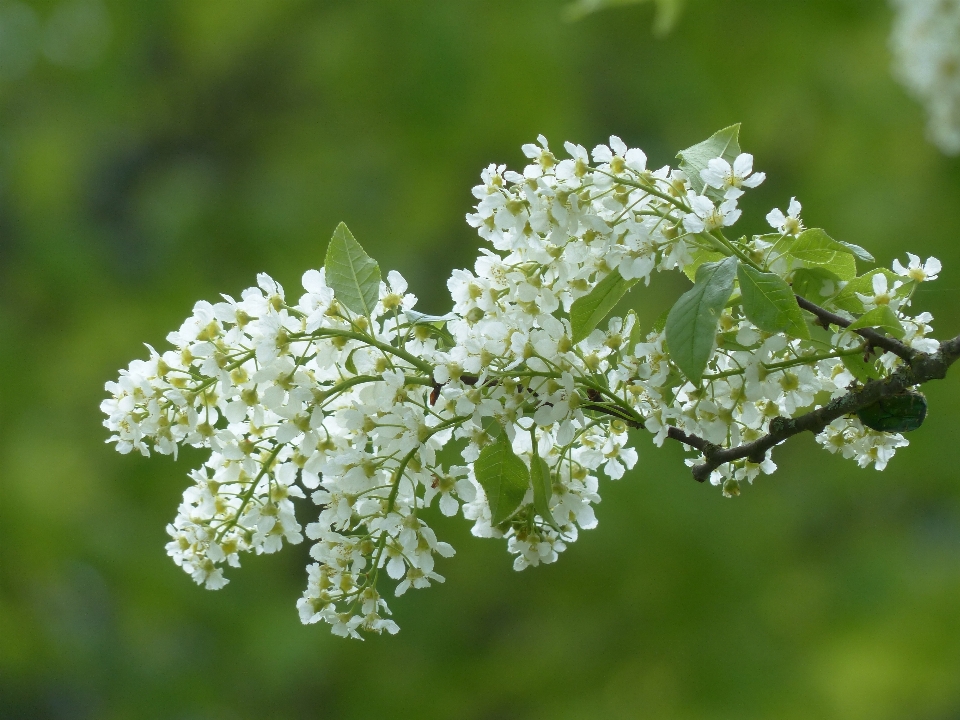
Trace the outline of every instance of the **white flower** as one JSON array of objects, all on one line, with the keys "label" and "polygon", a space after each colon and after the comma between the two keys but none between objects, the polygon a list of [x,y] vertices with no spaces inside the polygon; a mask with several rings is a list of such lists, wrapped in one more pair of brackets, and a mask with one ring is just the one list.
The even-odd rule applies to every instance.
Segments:
[{"label": "white flower", "polygon": [[893,262],[893,270],[897,275],[908,278],[917,282],[921,282],[935,280],[942,268],[940,261],[934,257],[929,257],[926,262],[922,264],[919,257],[911,253],[907,253],[908,261],[908,266],[904,267],[897,258]]},{"label": "white flower", "polygon": [[960,76],[957,69],[960,65],[960,4],[955,0],[892,0],[896,14],[890,42],[894,56],[894,73],[912,95],[925,105],[928,115],[928,136],[945,154],[960,154]]},{"label": "white flower", "polygon": [[610,171],[616,174],[622,173],[626,166],[637,173],[642,173],[646,168],[647,157],[643,151],[635,148],[631,150],[618,136],[610,136],[609,145],[598,145],[591,151],[595,162],[609,165]]},{"label": "white flower", "polygon": [[[335,298],[322,269],[303,273],[304,292],[295,306],[265,274],[237,300],[198,304],[170,339],[175,348],[133,362],[107,388],[103,420],[118,451],[175,454],[182,444],[207,450],[168,528],[167,554],[195,581],[213,590],[226,584],[225,567],[238,567],[243,553],[268,554],[310,538],[306,588],[297,605],[303,623],[324,622],[344,638],[398,630],[377,584],[377,575],[397,581],[396,594],[442,581],[434,567],[454,552],[423,520],[431,506],[472,521],[474,536],[503,539],[517,569],[554,562],[581,531],[595,527],[601,475],[621,479],[639,460],[625,427],[639,418],[660,446],[674,427],[725,447],[753,441],[767,431],[774,417],[796,417],[854,382],[843,361],[809,342],[760,331],[736,305],[720,312],[716,348],[698,385],[680,378],[659,330],[640,336],[636,313],[614,318],[579,338],[583,315],[576,303],[612,280],[649,280],[653,272],[685,268],[705,243],[694,234],[729,226],[738,219],[737,197],[763,180],[745,153],[731,163],[713,160],[701,177],[725,196],[721,202],[690,192],[685,175],[668,167],[649,171],[645,154],[614,137],[594,150],[595,169],[584,147],[566,143],[570,159],[557,163],[544,137],[523,149],[531,162],[522,175],[493,164],[482,172],[469,222],[487,243],[471,271],[458,270],[447,280],[454,311],[438,317],[420,314],[402,276],[388,272],[371,316],[359,318]],[[477,478],[477,461],[503,436],[524,468],[547,461],[547,485],[527,488],[505,521],[494,524],[490,501]],[[830,425],[817,439],[830,450],[881,470],[904,441],[900,436],[870,431],[849,415]],[[859,296],[868,310],[884,304],[899,312],[906,344],[925,353],[936,351],[928,312],[912,317],[900,314],[902,280],[882,270],[872,276],[872,292]],[[768,453],[760,464],[745,459],[719,467],[710,478],[729,496],[776,467]],[[901,279],[930,280],[941,270],[938,261],[910,255],[908,267],[893,264]],[[767,219],[784,234],[800,232],[800,205],[792,198],[788,216],[774,210]],[[302,529],[294,501],[307,489],[315,508]],[[860,339],[839,331],[830,344],[838,351],[856,347]],[[744,242],[744,252],[763,255],[772,245],[761,237]],[[881,356],[882,373],[894,369],[892,353]]]},{"label": "white flower", "polygon": [[766,219],[769,225],[783,234],[796,236],[803,230],[803,226],[800,216],[802,205],[793,196],[790,201],[786,215],[780,210],[775,208],[767,214]]},{"label": "white flower", "polygon": [[722,227],[733,225],[739,218],[742,212],[737,208],[735,199],[727,199],[718,206],[705,196],[692,194],[687,197],[693,212],[685,215],[683,220],[684,226],[691,233],[709,232]]},{"label": "white flower", "polygon": [[550,150],[547,139],[542,135],[538,135],[538,141],[539,145],[530,143],[522,145],[522,151],[524,155],[534,161],[534,164],[528,165],[525,169],[524,176],[528,178],[535,179],[556,165],[556,158]]},{"label": "white flower", "polygon": [[897,297],[897,290],[903,286],[902,281],[895,281],[891,288],[888,284],[887,276],[882,272],[876,272],[871,278],[873,293],[872,295],[856,293],[858,297],[864,305],[865,310],[870,310],[882,305],[886,305],[896,312],[904,298]]},{"label": "white flower", "polygon": [[734,161],[732,165],[726,160],[721,157],[712,159],[708,162],[708,166],[700,171],[701,178],[707,186],[725,191],[727,198],[733,199],[742,194],[740,187],[754,188],[760,185],[765,179],[765,174],[761,172],[753,173],[753,155],[746,153],[741,153]]}]

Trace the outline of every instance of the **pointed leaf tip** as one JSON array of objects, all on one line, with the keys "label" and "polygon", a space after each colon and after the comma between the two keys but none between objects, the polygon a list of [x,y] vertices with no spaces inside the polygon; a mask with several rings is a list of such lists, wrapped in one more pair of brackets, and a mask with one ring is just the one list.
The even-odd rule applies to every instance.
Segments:
[{"label": "pointed leaf tip", "polygon": [[621,275],[618,269],[616,269],[597,284],[588,294],[577,299],[571,306],[570,313],[573,341],[577,343],[586,338],[612,310],[621,299],[637,281],[637,279],[625,280]]},{"label": "pointed leaf tip", "polygon": [[353,312],[370,317],[379,299],[379,289],[381,278],[381,272],[378,264],[364,250],[344,223],[342,221],[335,230],[328,246],[325,262],[326,281],[334,292],[334,296],[347,308]]},{"label": "pointed leaf tip", "polygon": [[[679,167],[685,173],[692,188],[699,194],[703,193],[705,189],[705,184],[701,177],[701,171],[707,167],[710,160],[720,157],[732,164],[741,151],[739,143],[740,124],[736,123],[719,131],[706,140],[682,151],[678,155],[681,161]],[[712,191],[715,196],[720,191]]]}]

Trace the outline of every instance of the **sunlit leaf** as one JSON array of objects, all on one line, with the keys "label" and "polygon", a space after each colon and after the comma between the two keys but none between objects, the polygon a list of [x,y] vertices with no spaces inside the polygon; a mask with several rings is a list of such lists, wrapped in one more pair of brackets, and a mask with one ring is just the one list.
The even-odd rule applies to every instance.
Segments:
[{"label": "sunlit leaf", "polygon": [[740,125],[739,123],[720,130],[706,140],[678,153],[680,160],[680,168],[686,175],[692,188],[698,193],[702,193],[705,186],[700,174],[703,169],[707,168],[709,161],[715,158],[721,157],[732,164],[741,151],[738,140]]},{"label": "sunlit leaf", "polygon": [[783,332],[793,337],[809,340],[809,332],[801,310],[791,287],[776,274],[762,272],[744,264],[739,264],[738,275],[742,297],[743,310],[749,320],[760,329],[773,334]]},{"label": "sunlit leaf", "polygon": [[636,283],[637,279],[625,280],[616,269],[601,281],[586,295],[573,302],[570,311],[570,317],[574,344],[579,342],[588,336],[609,313],[616,305],[626,292]]},{"label": "sunlit leaf", "polygon": [[905,336],[905,331],[895,312],[887,305],[881,305],[867,312],[849,326],[848,330],[854,330],[864,328],[877,328],[894,337],[901,338]]},{"label": "sunlit leaf", "polygon": [[326,282],[333,291],[335,296],[345,307],[354,312],[369,317],[372,313],[378,301],[381,276],[380,268],[376,261],[369,257],[344,223],[339,223],[328,246],[325,262],[325,270]]},{"label": "sunlit leaf", "polygon": [[837,241],[845,247],[859,259],[870,263],[875,262],[874,256],[861,246],[855,244],[842,241]]},{"label": "sunlit leaf", "polygon": [[822,229],[814,228],[805,231],[795,238],[788,236],[783,237],[774,247],[774,253],[781,255],[770,268],[779,274],[784,275],[797,268],[822,268],[831,272],[844,281],[850,281],[856,277],[856,260],[852,252],[842,244],[832,239]]}]

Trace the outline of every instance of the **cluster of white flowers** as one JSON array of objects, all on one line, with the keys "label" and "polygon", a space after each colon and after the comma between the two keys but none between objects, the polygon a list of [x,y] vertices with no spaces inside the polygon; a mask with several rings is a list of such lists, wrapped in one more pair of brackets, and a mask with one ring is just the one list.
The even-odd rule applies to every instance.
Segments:
[{"label": "cluster of white flowers", "polygon": [[[167,336],[174,348],[129,365],[102,405],[118,451],[175,454],[180,444],[211,450],[170,527],[168,553],[198,582],[211,589],[224,586],[223,564],[238,565],[240,552],[272,553],[307,536],[313,543],[306,590],[298,605],[304,623],[326,621],[338,635],[359,637],[359,631],[398,631],[377,585],[381,570],[397,583],[396,594],[444,580],[435,570],[435,558],[454,554],[426,523],[435,500],[441,514],[471,519],[476,536],[505,538],[516,569],[553,562],[581,530],[597,526],[598,472],[617,480],[639,460],[627,437],[629,428],[647,428],[661,445],[672,426],[724,447],[762,436],[774,417],[793,417],[842,394],[856,381],[851,358],[866,366],[863,338],[847,330],[813,339],[763,331],[747,318],[736,296],[720,312],[715,340],[702,379],[687,380],[669,353],[663,326],[642,333],[634,313],[599,324],[608,306],[580,333],[577,301],[590,301],[605,283],[648,282],[653,271],[680,270],[693,277],[698,266],[729,255],[788,274],[798,269],[787,248],[803,231],[798,201],[767,217],[776,232],[731,243],[721,231],[739,219],[739,198],[763,181],[749,154],[737,152],[672,168],[648,169],[646,155],[615,137],[592,150],[566,143],[567,159],[557,159],[542,136],[522,149],[531,162],[519,174],[493,164],[483,171],[469,222],[489,244],[471,270],[455,270],[447,283],[455,306],[447,317],[421,316],[403,278],[393,271],[379,286],[377,305],[365,314],[349,310],[329,267],[303,275],[304,294],[294,302],[265,274],[237,300],[198,304],[179,330]],[[904,330],[904,340],[917,350],[931,351],[930,314],[905,315],[916,283],[936,277],[940,263],[910,256],[907,267],[873,271],[849,284],[824,269],[819,292],[850,318],[882,305],[892,309]],[[819,436],[825,448],[882,470],[903,436],[869,430],[851,418],[838,420]],[[761,463],[742,460],[722,465],[710,479],[728,495],[739,494],[740,483],[777,469],[768,455]],[[303,530],[291,499],[309,496],[319,509]],[[888,352],[872,365],[874,372],[891,372],[901,360]]]},{"label": "cluster of white flowers", "polygon": [[928,115],[928,130],[931,140],[947,154],[960,154],[960,0],[892,0],[896,15],[890,41],[895,60],[894,73],[916,98],[925,105]]}]

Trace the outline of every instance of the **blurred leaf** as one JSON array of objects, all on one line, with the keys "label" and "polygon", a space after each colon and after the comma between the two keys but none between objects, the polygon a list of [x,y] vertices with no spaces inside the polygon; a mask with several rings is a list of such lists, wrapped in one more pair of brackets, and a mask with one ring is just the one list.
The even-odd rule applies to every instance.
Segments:
[{"label": "blurred leaf", "polygon": [[762,330],[771,333],[784,332],[793,337],[805,339],[809,339],[809,332],[793,291],[789,285],[776,274],[761,272],[744,264],[739,264],[738,272],[744,312],[749,320]]},{"label": "blurred leaf", "polygon": [[381,276],[379,264],[367,255],[345,224],[341,222],[336,229],[328,247],[324,266],[326,270],[326,282],[333,291],[336,298],[351,311],[365,316],[370,317],[378,301]]},{"label": "blurred leaf", "polygon": [[699,382],[713,350],[720,314],[733,291],[738,262],[734,256],[720,262],[703,264],[698,271],[695,285],[680,297],[669,313],[665,328],[673,362],[692,381]]},{"label": "blurred leaf", "polygon": [[616,269],[601,281],[586,295],[573,302],[570,311],[570,317],[574,344],[579,342],[590,334],[615,306],[631,287],[636,283],[638,279],[624,280]]},{"label": "blurred leaf", "polygon": [[[563,15],[567,21],[577,21],[589,14],[606,9],[624,6],[641,4],[650,0],[576,0],[565,7]],[[674,29],[681,13],[686,0],[653,0],[657,5],[653,31],[658,36],[662,36]]]},{"label": "blurred leaf", "polygon": [[681,161],[679,167],[686,174],[691,186],[698,193],[703,193],[705,184],[700,175],[701,171],[707,167],[710,160],[721,157],[732,164],[741,151],[738,140],[740,124],[738,123],[718,131],[706,140],[682,151],[678,155]]},{"label": "blurred leaf", "polygon": [[504,432],[498,440],[482,449],[474,467],[477,481],[485,491],[491,512],[493,525],[497,525],[506,520],[519,508],[530,485],[530,475],[523,461],[514,453],[509,439]]},{"label": "blurred leaf", "polygon": [[658,333],[662,333],[665,329],[668,317],[669,318],[670,308],[659,315],[653,326],[653,330]]}]

